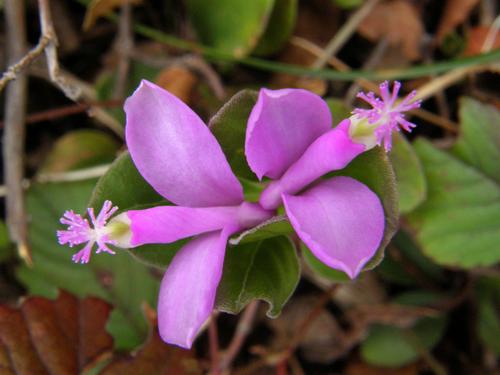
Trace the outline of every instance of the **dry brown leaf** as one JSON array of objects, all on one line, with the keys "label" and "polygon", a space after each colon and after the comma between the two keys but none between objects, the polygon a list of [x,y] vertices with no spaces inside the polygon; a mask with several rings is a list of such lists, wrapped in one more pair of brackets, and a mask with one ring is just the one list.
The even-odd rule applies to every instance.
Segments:
[{"label": "dry brown leaf", "polygon": [[461,24],[466,20],[473,9],[479,2],[479,0],[447,0],[436,34],[435,38],[438,45],[442,41],[444,37],[454,29]]},{"label": "dry brown leaf", "polygon": [[85,16],[83,27],[84,30],[88,30],[93,27],[98,18],[104,16],[110,12],[114,9],[124,4],[129,3],[133,5],[138,5],[144,0],[93,0],[88,6]]},{"label": "dry brown leaf", "polygon": [[421,366],[417,363],[395,369],[388,368],[384,368],[372,366],[361,362],[351,362],[344,371],[345,375],[418,375]]},{"label": "dry brown leaf", "polygon": [[[490,31],[490,28],[485,26],[479,26],[470,30],[467,37],[467,44],[464,53],[465,56],[472,56],[477,55],[482,53],[482,49]],[[495,36],[491,50],[500,48],[500,33],[498,30]]]},{"label": "dry brown leaf", "polygon": [[198,81],[197,76],[188,69],[181,66],[170,66],[161,71],[155,81],[160,86],[179,98],[185,103],[189,105],[191,101],[193,89]]},{"label": "dry brown leaf", "polygon": [[168,345],[162,341],[158,334],[155,312],[149,308],[146,308],[146,316],[151,328],[148,339],[141,349],[135,354],[120,358],[115,359],[102,370],[98,375],[137,375],[141,374],[170,375],[196,375],[201,374],[201,370],[198,361],[196,360],[194,350],[185,350],[172,345]]},{"label": "dry brown leaf", "polygon": [[38,297],[30,297],[23,302],[19,308],[12,308],[4,305],[0,306],[0,369],[2,374],[31,375],[39,375],[60,374],[69,375],[82,373],[105,356],[109,354],[113,343],[111,336],[106,332],[105,328],[111,308],[107,303],[99,299],[91,297],[80,300],[65,292],[61,292],[58,298],[54,300]]},{"label": "dry brown leaf", "polygon": [[377,4],[373,10],[361,23],[358,28],[359,33],[371,41],[377,41],[382,38],[386,37],[391,45],[402,48],[403,54],[410,60],[414,60],[420,58],[421,54],[420,49],[421,40],[424,32],[424,28],[419,15],[415,8],[407,0],[395,0]]}]

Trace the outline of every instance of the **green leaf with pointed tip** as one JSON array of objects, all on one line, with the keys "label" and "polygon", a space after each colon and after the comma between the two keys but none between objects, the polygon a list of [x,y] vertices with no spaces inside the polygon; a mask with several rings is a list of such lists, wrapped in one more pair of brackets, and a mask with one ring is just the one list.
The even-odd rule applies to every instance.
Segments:
[{"label": "green leaf with pointed tip", "polygon": [[392,148],[389,157],[395,172],[399,197],[399,206],[401,213],[407,213],[411,211],[425,200],[427,187],[422,165],[413,148],[406,138],[399,133],[395,133],[393,136]]},{"label": "green leaf with pointed tip", "polygon": [[209,127],[221,146],[228,161],[234,173],[239,177],[251,180],[255,180],[255,175],[248,166],[245,155],[244,149],[247,123],[250,113],[258,98],[258,93],[252,90],[243,90],[234,95],[213,117],[209,123]]},{"label": "green leaf with pointed tip", "polygon": [[[88,206],[93,208],[98,211],[102,206],[105,200],[110,200],[115,205],[119,207],[119,212],[135,209],[146,208],[159,205],[166,205],[171,204],[161,196],[145,181],[136,168],[128,152],[124,152],[121,156],[118,157],[107,172],[98,181],[94,189]],[[148,265],[164,268],[170,263],[173,257],[186,241],[178,241],[172,244],[150,245],[145,245],[134,248],[128,250],[134,257]]]},{"label": "green leaf with pointed tip", "polygon": [[414,232],[417,240],[425,254],[432,258],[436,262],[443,265],[467,268],[478,266],[487,266],[497,263],[500,259],[500,188],[498,184],[473,167],[436,148],[427,141],[421,139],[414,143],[414,147],[422,162],[428,185],[428,196],[427,200],[406,217]]},{"label": "green leaf with pointed tip", "polygon": [[66,134],[58,139],[52,147],[51,151],[40,168],[39,173],[60,172],[84,168],[112,162],[115,158],[119,147],[119,143],[109,135],[99,130],[81,129]]},{"label": "green leaf with pointed tip", "polygon": [[133,259],[127,252],[119,251],[113,256],[105,253],[93,255],[89,265],[73,264],[71,257],[81,246],[72,249],[57,244],[56,231],[64,228],[58,221],[65,210],[72,209],[76,212],[84,213],[87,206],[88,198],[95,184],[95,179],[85,181],[32,185],[27,194],[27,206],[31,221],[29,235],[34,263],[34,267],[20,266],[16,271],[18,279],[25,285],[30,293],[55,298],[58,288],[67,290],[79,296],[93,295],[103,298],[115,306],[108,328],[114,337],[116,346],[121,349],[131,349],[143,342],[149,329],[140,306],[145,302],[151,306],[155,306],[160,279],[155,278],[147,267]]},{"label": "green leaf with pointed tip", "polygon": [[213,0],[209,1],[201,0],[189,0],[186,2],[188,15],[195,29],[200,40],[204,43],[221,51],[230,53],[237,58],[246,56],[256,47],[269,22],[275,1],[273,0]]},{"label": "green leaf with pointed tip", "polygon": [[460,102],[460,135],[457,141],[453,147],[452,152],[468,164],[473,166],[500,185],[500,112],[493,106],[483,104],[471,98],[462,98]]},{"label": "green leaf with pointed tip", "polygon": [[297,0],[275,0],[275,2],[268,25],[265,31],[253,53],[253,54],[262,56],[266,55],[270,55],[280,51],[288,40],[292,33],[295,26],[297,16],[298,4]]},{"label": "green leaf with pointed tip", "polygon": [[294,246],[288,238],[280,236],[248,244],[243,244],[227,249],[224,265],[223,276],[217,292],[216,307],[221,311],[237,314],[253,299],[260,299],[265,301],[269,304],[268,317],[277,317],[294,291],[300,278],[300,268]]}]

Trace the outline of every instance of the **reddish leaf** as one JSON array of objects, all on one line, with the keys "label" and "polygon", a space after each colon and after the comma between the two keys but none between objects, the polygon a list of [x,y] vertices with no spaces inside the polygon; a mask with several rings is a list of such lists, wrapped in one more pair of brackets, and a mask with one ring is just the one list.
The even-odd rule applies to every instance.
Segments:
[{"label": "reddish leaf", "polygon": [[65,292],[61,292],[58,299],[54,301],[39,297],[29,297],[17,309],[6,306],[0,306],[0,374],[33,375],[66,375],[79,374],[86,370],[108,353],[112,347],[112,337],[106,332],[105,327],[111,308],[107,303],[96,298],[90,297],[80,300]]},{"label": "reddish leaf", "polygon": [[422,22],[419,15],[413,5],[409,2],[405,0],[397,0],[388,2],[381,2],[375,6],[373,10],[361,23],[358,28],[359,33],[371,41],[377,41],[385,36],[391,45],[395,47],[401,47],[404,55],[410,60],[414,60],[420,58],[420,46],[424,30]]},{"label": "reddish leaf", "polygon": [[193,350],[186,350],[170,345],[165,344],[159,336],[154,312],[146,310],[146,314],[151,326],[150,334],[148,339],[144,345],[135,355],[131,355],[124,358],[118,358],[113,361],[103,369],[100,375],[131,375],[144,374],[167,375],[189,375],[202,374]]},{"label": "reddish leaf", "polygon": [[437,43],[441,42],[445,36],[466,20],[471,12],[474,8],[479,2],[479,0],[447,0],[436,34],[436,39]]}]

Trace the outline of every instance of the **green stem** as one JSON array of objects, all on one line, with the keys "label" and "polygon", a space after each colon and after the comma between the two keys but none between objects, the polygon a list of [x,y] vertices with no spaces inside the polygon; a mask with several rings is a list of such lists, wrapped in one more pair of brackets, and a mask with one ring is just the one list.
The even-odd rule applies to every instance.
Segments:
[{"label": "green stem", "polygon": [[[264,71],[290,74],[290,75],[314,77],[328,80],[351,81],[361,78],[373,80],[385,80],[408,79],[442,73],[455,69],[477,65],[483,65],[500,61],[500,49],[491,52],[475,56],[461,58],[429,64],[418,65],[409,68],[385,70],[354,70],[346,72],[342,72],[331,70],[310,68],[252,57],[238,58],[230,53],[189,41],[184,40],[165,33],[140,23],[135,23],[133,29],[138,34],[169,46],[201,54],[208,60],[215,62],[232,62]],[[118,18],[114,13],[107,17],[115,23]],[[89,0],[74,0],[83,5],[88,5]]]}]

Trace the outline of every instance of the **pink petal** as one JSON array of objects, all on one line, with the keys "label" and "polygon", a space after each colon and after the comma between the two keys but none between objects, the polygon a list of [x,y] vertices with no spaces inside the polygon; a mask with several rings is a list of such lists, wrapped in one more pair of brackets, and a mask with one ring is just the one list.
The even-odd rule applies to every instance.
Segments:
[{"label": "pink petal", "polygon": [[242,187],[232,172],[226,159],[218,143],[207,127],[197,115],[186,105],[176,97],[159,87],[147,81],[143,80],[132,96],[128,98],[124,106],[127,118],[126,131],[126,141],[133,160],[140,173],[159,193],[172,202],[184,206],[220,206],[238,204],[243,200]]},{"label": "pink petal", "polygon": [[229,225],[238,225],[238,207],[208,207],[198,208],[174,206],[160,206],[142,210],[132,210],[127,212],[127,215],[130,220],[130,229],[132,234],[130,244],[133,247],[145,244],[162,243],[169,243],[206,232],[210,232],[220,230]]},{"label": "pink petal", "polygon": [[246,134],[245,148],[246,158],[251,169],[261,180],[264,175],[273,178],[279,178],[292,163],[297,160],[307,147],[318,137],[331,128],[331,115],[327,104],[318,96],[308,91],[300,89],[289,89],[275,90],[261,89],[258,100],[249,117]]},{"label": "pink petal", "polygon": [[160,288],[158,306],[158,322],[160,335],[165,342],[186,348],[190,348],[203,323],[210,317],[213,309],[217,288],[221,278],[224,260],[225,248],[227,240],[232,231],[224,230],[200,235],[184,246],[175,256],[165,273]]},{"label": "pink petal", "polygon": [[298,196],[282,195],[287,214],[298,235],[314,254],[317,258],[330,267],[344,271],[352,278],[356,277],[366,263],[375,253],[379,246],[383,236],[384,228],[384,210],[378,197],[365,185],[349,177],[342,176],[323,181]]},{"label": "pink petal", "polygon": [[325,133],[315,140],[307,149],[304,153],[285,173],[280,180],[271,182],[262,193],[259,200],[260,204],[266,209],[274,209],[281,204],[281,196],[283,193],[288,194],[294,194],[300,191],[319,178],[330,172],[342,169],[348,164],[357,156],[365,151],[365,146],[352,141],[349,135],[350,120],[346,119],[334,128]]}]

